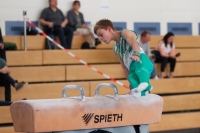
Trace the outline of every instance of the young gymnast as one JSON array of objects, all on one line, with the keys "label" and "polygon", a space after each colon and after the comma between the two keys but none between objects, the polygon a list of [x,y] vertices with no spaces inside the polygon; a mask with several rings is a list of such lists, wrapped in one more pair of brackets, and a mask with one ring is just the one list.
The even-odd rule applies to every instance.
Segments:
[{"label": "young gymnast", "polygon": [[[135,97],[146,96],[144,95],[148,94],[152,87],[149,81],[150,79],[151,72],[153,71],[153,65],[152,63],[141,47],[140,47],[137,35],[134,31],[127,30],[118,31],[114,28],[113,24],[110,20],[106,19],[102,19],[97,22],[94,28],[94,33],[98,36],[100,40],[108,44],[113,40],[116,42],[114,46],[114,51],[118,57],[124,71],[124,73],[130,84],[130,86],[131,90],[129,94],[133,95]],[[148,125],[144,124],[146,125],[142,125],[134,126],[136,132],[141,133],[148,133]]]},{"label": "young gymnast", "polygon": [[153,71],[153,64],[140,46],[138,42],[138,38],[137,34],[133,31],[127,30],[127,29],[120,31],[115,30],[113,24],[110,20],[106,19],[101,19],[103,20],[98,21],[95,26],[94,29],[94,33],[98,36],[100,40],[108,44],[113,40],[117,43],[114,46],[114,51],[118,57],[124,71],[124,73],[130,84],[130,88],[131,88],[130,94],[136,97],[144,96],[149,93],[149,92],[152,88],[152,87],[149,81],[150,79],[151,72]]}]

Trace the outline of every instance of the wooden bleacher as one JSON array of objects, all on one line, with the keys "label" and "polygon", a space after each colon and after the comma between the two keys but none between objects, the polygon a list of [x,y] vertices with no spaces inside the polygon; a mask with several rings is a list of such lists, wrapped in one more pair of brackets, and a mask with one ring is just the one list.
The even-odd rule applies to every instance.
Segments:
[{"label": "wooden bleacher", "polygon": [[177,47],[176,52],[180,52],[181,54],[181,56],[177,58],[177,61],[180,62],[185,62],[190,61],[188,62],[195,61],[200,61],[200,49],[191,48],[189,49],[182,49],[178,48]]},{"label": "wooden bleacher", "polygon": [[199,110],[200,108],[200,93],[198,94],[191,94],[179,95],[167,96],[163,96],[163,99],[165,104],[163,110],[163,112],[180,111],[195,110]]},{"label": "wooden bleacher", "polygon": [[[198,36],[175,36],[175,41],[174,41],[176,48],[200,48],[200,37]],[[160,40],[164,37],[162,36],[151,36],[150,46],[151,48],[155,48]],[[98,46],[97,48],[102,49],[109,49],[113,48],[114,44],[112,41],[111,44],[108,45],[104,43]]]},{"label": "wooden bleacher", "polygon": [[7,64],[10,66],[21,66],[30,65],[28,66],[33,65],[43,65],[43,54],[42,56],[43,52],[41,51],[11,51],[13,52],[7,51],[6,54],[7,60]]},{"label": "wooden bleacher", "polygon": [[[29,36],[27,39],[27,43],[28,51],[19,51],[23,50],[23,36],[4,36],[4,41],[16,42],[18,47],[18,51],[7,51],[7,62],[11,72],[11,76],[20,81],[24,80],[29,82],[29,85],[25,88],[17,92],[12,87],[12,101],[20,100],[24,98],[31,99],[38,99],[61,98],[61,91],[66,84],[78,84],[84,87],[87,96],[94,96],[94,90],[97,85],[101,83],[113,83],[107,80],[102,76],[84,66],[73,58],[68,55],[63,51],[59,50],[44,50],[45,38],[41,36]],[[176,36],[175,39],[176,51],[181,52],[181,56],[177,59],[177,63],[174,74],[176,78],[170,79],[151,80],[151,84],[153,85],[153,89],[151,93],[162,95],[164,102],[164,108],[161,123],[152,125],[150,125],[150,131],[153,132],[166,131],[184,129],[200,128],[200,71],[200,37],[196,36]],[[110,45],[104,44],[99,45],[97,49],[93,50],[79,50],[82,43],[88,39],[86,36],[75,36],[73,40],[73,46],[71,52],[78,56],[99,70],[115,78],[128,85],[128,83],[124,76],[123,72],[118,60],[112,50],[113,42]],[[15,133],[12,126],[1,126],[1,124],[11,124],[12,120],[10,116],[9,106],[0,106],[0,114],[5,114],[0,116],[0,133]],[[157,42],[163,37],[161,36],[152,36],[151,41],[151,48],[155,47]],[[113,89],[104,88],[99,91],[101,95],[113,94]],[[119,90],[119,94],[126,94],[129,90],[115,84]],[[80,95],[80,92],[76,90],[69,90],[68,96],[75,96]],[[0,100],[4,99],[3,89],[0,87]],[[159,69],[159,64],[156,64],[157,72]]]},{"label": "wooden bleacher", "polygon": [[[92,80],[103,79],[107,79],[101,75],[98,74],[94,71],[92,71],[86,67],[82,65],[73,65],[71,66],[67,66],[66,73],[66,78],[68,81],[73,80]],[[99,70],[111,76],[111,77],[115,77],[117,79],[121,78],[125,78],[124,74],[120,65],[118,64],[111,64],[107,65],[94,65],[92,66]]]},{"label": "wooden bleacher", "polygon": [[[90,80],[107,79],[101,75],[98,74],[85,66],[81,65],[73,65],[69,66],[40,66],[14,67],[10,67],[11,75],[13,77],[14,77],[20,81],[35,82],[39,82],[68,81]],[[176,64],[176,68],[174,74],[175,78],[177,75],[178,77],[183,76],[200,76],[200,62],[186,62],[182,63],[182,62]],[[118,79],[122,79],[125,78],[123,71],[120,65],[118,64],[108,64],[104,65],[103,64],[99,65],[94,65],[92,66],[114,78]],[[157,65],[156,64],[156,69],[159,70],[161,66]]]},{"label": "wooden bleacher", "polygon": [[28,67],[11,67],[10,69],[11,73],[10,75],[16,79],[20,80],[18,81],[33,82],[44,82],[53,81],[51,82],[58,81],[65,81],[66,77],[65,72],[66,67],[64,66],[37,66],[33,67],[32,66]]},{"label": "wooden bleacher", "polygon": [[[17,133],[14,131],[14,127],[12,126],[3,126],[5,127],[0,127],[0,133]],[[19,133],[23,133],[21,132],[16,132]]]},{"label": "wooden bleacher", "polygon": [[[166,79],[152,80],[150,81],[153,87],[153,89],[151,92],[151,93],[158,94],[172,94],[193,93],[200,92],[200,78],[198,77],[194,77],[196,78],[182,78]],[[91,92],[91,96],[94,96],[94,90],[97,85],[101,83],[111,83],[116,85],[119,91],[119,95],[120,93],[121,95],[125,94],[130,91],[129,90],[124,88],[121,86],[117,84],[112,82],[113,81],[102,80],[104,81],[91,81],[90,83],[90,87],[92,94]],[[111,94],[113,93],[113,90],[111,89],[102,88],[100,91],[102,95]],[[127,85],[128,85],[128,81],[126,80],[118,80]],[[160,89],[161,88],[163,89]]]},{"label": "wooden bleacher", "polygon": [[[27,49],[29,50],[32,50],[45,49],[45,37],[41,36],[27,36],[27,43],[26,41],[27,45]],[[21,49],[24,49],[24,36],[20,36],[21,40]]]},{"label": "wooden bleacher", "polygon": [[150,131],[153,132],[164,131],[177,130],[190,129],[197,128],[197,130],[200,126],[200,122],[199,124],[200,118],[200,112],[195,112],[191,113],[182,113],[168,114],[162,115],[161,122],[158,124],[154,124],[150,125]]},{"label": "wooden bleacher", "polygon": [[[52,83],[42,83],[30,84],[25,88],[27,89],[20,90],[18,93],[13,87],[12,90],[12,101],[14,101],[22,99],[26,97],[28,99],[32,99],[59,98],[61,95],[61,91],[63,87],[67,84],[77,84],[83,86],[86,91],[87,96],[94,96],[94,90],[97,85],[101,83],[113,83],[110,81],[104,80],[102,81],[88,81],[80,82]],[[152,83],[153,87],[152,93],[159,94],[180,94],[195,93],[200,92],[200,87],[199,89],[200,82],[200,78],[177,78],[173,79],[169,79],[167,80],[165,79],[155,80],[151,80],[151,85]],[[129,90],[118,85],[114,83],[117,87],[119,90],[119,94],[121,95],[126,94]],[[104,95],[113,93],[112,89],[101,88],[103,89],[99,92]],[[77,95],[77,90],[76,93],[72,91],[70,94],[70,92],[68,93],[70,96]],[[125,80],[118,80],[127,85],[129,83]],[[4,97],[3,94],[0,98],[1,100],[5,98]],[[1,88],[0,92],[3,93],[3,91]],[[178,85],[177,82],[181,82]]]},{"label": "wooden bleacher", "polygon": [[[70,50],[70,52],[71,52],[79,57],[83,60],[87,62],[87,63],[94,64],[117,63],[119,63],[118,59],[115,54],[114,54],[112,50]],[[56,50],[51,50],[53,51],[47,50],[45,50],[41,52],[43,52],[43,57],[42,55],[43,61],[43,65],[56,64],[81,64],[80,62],[76,60],[65,52],[66,51]]]},{"label": "wooden bleacher", "polygon": [[[41,36],[37,35],[39,36],[27,36],[27,43],[26,41],[27,45],[27,49],[30,50],[41,50],[45,49],[45,41],[46,41],[45,37]],[[19,50],[24,50],[24,36],[3,36],[4,42],[12,42],[16,43],[18,51]],[[75,49],[80,49],[83,42],[88,41],[88,37],[86,36],[79,36],[77,35],[73,37],[72,44],[72,48]],[[60,43],[58,38],[57,37],[57,42]]]},{"label": "wooden bleacher", "polygon": [[[72,65],[75,64],[82,64],[76,60],[65,52],[60,50],[54,50],[52,51],[46,50],[42,51],[11,51],[7,52],[8,64],[10,66],[16,66],[14,67],[10,67],[11,71],[11,75],[17,79],[26,81],[31,82],[39,82],[60,81],[83,80],[87,80],[106,79],[102,76],[95,73],[97,72],[92,71],[88,68],[83,65]],[[80,57],[87,62],[91,64],[100,64],[98,65],[92,65],[99,70],[104,72],[113,77],[120,79],[124,78],[124,74],[117,58],[112,50],[106,50],[71,50],[71,52]],[[199,68],[200,66],[200,62],[198,62],[200,59],[199,52],[200,54],[200,49],[182,49],[181,54],[182,52],[183,57],[177,58],[178,62],[175,69],[174,76],[199,76],[200,72]],[[159,72],[160,64],[155,64],[157,72]],[[194,56],[192,53],[193,50],[198,55]],[[45,66],[47,65],[64,65],[62,66]],[[184,62],[184,56],[185,58],[187,54],[188,55],[186,59]],[[44,74],[51,74],[51,76],[47,76]],[[116,64],[110,64],[114,62]],[[48,78],[53,78],[51,79]]]},{"label": "wooden bleacher", "polygon": [[[66,51],[58,50],[39,50],[35,51],[7,51],[7,61],[9,66],[24,66],[43,65],[68,65],[73,64],[71,65],[77,64],[81,64],[80,62],[76,60],[65,52]],[[118,59],[114,53],[113,50],[105,49],[97,49],[95,50],[70,50],[70,52],[71,52],[90,64],[104,64],[119,63]],[[193,62],[200,61],[200,49],[196,49],[192,48],[193,49],[177,49],[176,51],[181,53],[181,56],[177,58],[177,62]]]},{"label": "wooden bleacher", "polygon": [[[174,74],[172,74],[176,77],[177,76],[200,76],[200,72],[199,68],[200,66],[200,62],[179,62],[177,63],[176,64],[176,68],[175,66]],[[160,64],[155,64],[156,71],[159,72],[156,74],[159,74],[160,70]],[[169,66],[165,71],[165,72],[169,72]]]},{"label": "wooden bleacher", "polygon": [[[67,66],[66,77],[66,78],[68,81],[73,80],[89,80],[102,79],[106,79],[102,76],[97,74],[86,67],[82,65],[74,65],[72,66]],[[185,63],[180,62],[182,63],[177,63],[176,66],[174,74],[175,78],[177,76],[181,77],[179,76],[200,76],[200,62],[183,62]],[[119,79],[125,78],[123,71],[120,64],[110,64],[106,65],[93,65],[94,67],[103,72],[106,73],[112,77],[116,77],[114,78]],[[160,68],[160,66],[159,64],[155,64],[157,72]]]},{"label": "wooden bleacher", "polygon": [[[176,49],[177,48],[200,48],[200,37],[198,36],[175,36],[174,41]],[[164,37],[160,36],[152,36],[151,39],[150,44],[151,48],[155,48],[157,45],[158,41],[159,41]]]},{"label": "wooden bleacher", "polygon": [[12,123],[12,118],[11,117],[10,110],[9,106],[0,106],[0,115],[1,113],[0,118],[0,124],[11,123]]},{"label": "wooden bleacher", "polygon": [[[176,48],[200,48],[200,40],[199,36],[175,36],[175,44]],[[30,50],[41,50],[45,49],[45,37],[41,36],[27,36],[27,49]],[[3,36],[5,42],[15,42],[17,45],[18,50],[23,50],[24,48],[24,37],[22,36]],[[81,36],[75,35],[73,38],[72,45],[72,49],[80,49],[83,42],[88,41],[88,37],[86,36]],[[150,44],[151,48],[155,48],[159,40],[160,40],[164,37],[162,36],[152,36],[151,39]],[[98,45],[97,49],[109,49],[113,48],[114,42],[111,42],[109,45],[102,42],[102,44],[100,45]],[[58,42],[59,42],[58,38],[57,41]]]}]

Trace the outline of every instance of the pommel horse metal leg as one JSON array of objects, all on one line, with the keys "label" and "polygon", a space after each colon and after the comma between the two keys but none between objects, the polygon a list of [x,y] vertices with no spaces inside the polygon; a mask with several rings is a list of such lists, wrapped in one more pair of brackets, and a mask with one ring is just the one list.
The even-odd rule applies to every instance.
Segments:
[{"label": "pommel horse metal leg", "polygon": [[[23,100],[17,101],[12,104],[10,109],[15,131],[17,132],[40,133],[96,133],[97,129],[101,133],[105,132],[108,133],[136,133],[132,125],[143,125],[139,127],[142,129],[140,133],[147,133],[145,125],[150,124],[157,123],[160,121],[163,107],[163,100],[160,96],[152,94],[143,97],[135,98],[131,95],[118,95],[117,87],[111,84],[99,84],[95,90],[95,97],[85,97],[85,93],[84,89],[80,86],[76,85],[69,85],[65,86],[62,92],[62,98],[54,99],[32,100]],[[99,90],[103,87],[112,88],[114,91],[114,96],[105,96],[99,95]],[[66,97],[67,89],[78,89],[82,92],[80,97]],[[143,128],[146,131],[142,132]]]}]

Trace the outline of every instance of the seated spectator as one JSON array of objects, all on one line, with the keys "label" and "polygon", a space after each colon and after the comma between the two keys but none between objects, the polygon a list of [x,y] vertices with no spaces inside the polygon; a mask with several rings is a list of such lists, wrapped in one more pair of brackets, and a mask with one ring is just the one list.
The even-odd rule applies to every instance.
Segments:
[{"label": "seated spectator", "polygon": [[[141,33],[140,40],[139,38],[140,45],[143,49],[144,51],[148,56],[151,60],[154,66],[154,60],[152,55],[150,51],[150,43],[149,43],[151,36],[150,32],[146,31],[144,31]],[[158,79],[158,78],[156,74],[155,65],[154,68],[151,74],[151,78],[154,79]]]},{"label": "seated spectator", "polygon": [[0,86],[4,86],[5,88],[5,101],[10,102],[11,100],[11,90],[10,85],[12,85],[17,91],[21,89],[29,83],[23,83],[25,82],[17,83],[19,82],[12,79],[14,78],[10,77],[9,72],[10,72],[7,66],[6,65],[6,54],[5,47],[3,43],[3,40],[1,32],[1,27],[0,29]]},{"label": "seated spectator", "polygon": [[57,7],[57,0],[49,0],[49,7],[46,8],[42,11],[39,22],[40,22],[40,24],[44,26],[44,30],[46,34],[52,34],[58,36],[62,46],[67,49],[70,49],[71,47],[72,40],[73,36],[73,30],[69,27],[66,26],[68,22],[68,21],[64,16],[63,12],[59,9]]},{"label": "seated spectator", "polygon": [[173,43],[174,39],[174,34],[172,32],[168,32],[160,42],[159,40],[158,46],[157,44],[156,50],[152,51],[152,55],[153,54],[155,58],[155,62],[157,63],[161,63],[161,71],[160,78],[164,78],[164,71],[167,65],[167,63],[170,63],[170,69],[169,78],[173,78],[173,74],[175,67],[176,63],[176,59],[179,55],[180,57],[180,53],[175,54],[175,44]]},{"label": "seated spectator", "polygon": [[68,24],[69,27],[73,28],[75,34],[80,35],[86,35],[90,36],[90,47],[93,48],[97,45],[99,45],[94,43],[97,43],[98,39],[95,40],[95,34],[94,34],[92,29],[93,29],[91,25],[89,26],[88,27],[85,23],[83,14],[79,11],[80,7],[80,1],[76,0],[73,3],[72,10],[69,10],[67,14]]},{"label": "seated spectator", "polygon": [[1,31],[1,27],[0,29],[0,57],[4,59],[5,61],[6,59],[5,48],[3,43],[3,39]]}]

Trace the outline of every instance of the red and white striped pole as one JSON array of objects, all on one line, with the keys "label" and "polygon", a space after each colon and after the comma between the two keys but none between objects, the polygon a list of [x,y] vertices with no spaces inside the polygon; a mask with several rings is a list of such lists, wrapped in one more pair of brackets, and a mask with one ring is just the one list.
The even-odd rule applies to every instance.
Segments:
[{"label": "red and white striped pole", "polygon": [[71,56],[73,57],[80,62],[94,71],[102,75],[106,78],[109,79],[114,82],[125,88],[129,89],[129,87],[121,82],[116,80],[116,79],[113,78],[106,74],[105,74],[102,72],[93,67],[78,57],[72,53],[68,50],[66,49],[51,38],[44,32],[40,29],[33,23],[31,21],[27,20],[29,26],[33,26],[38,32],[44,36],[49,40],[59,47],[60,48],[66,52]]}]

